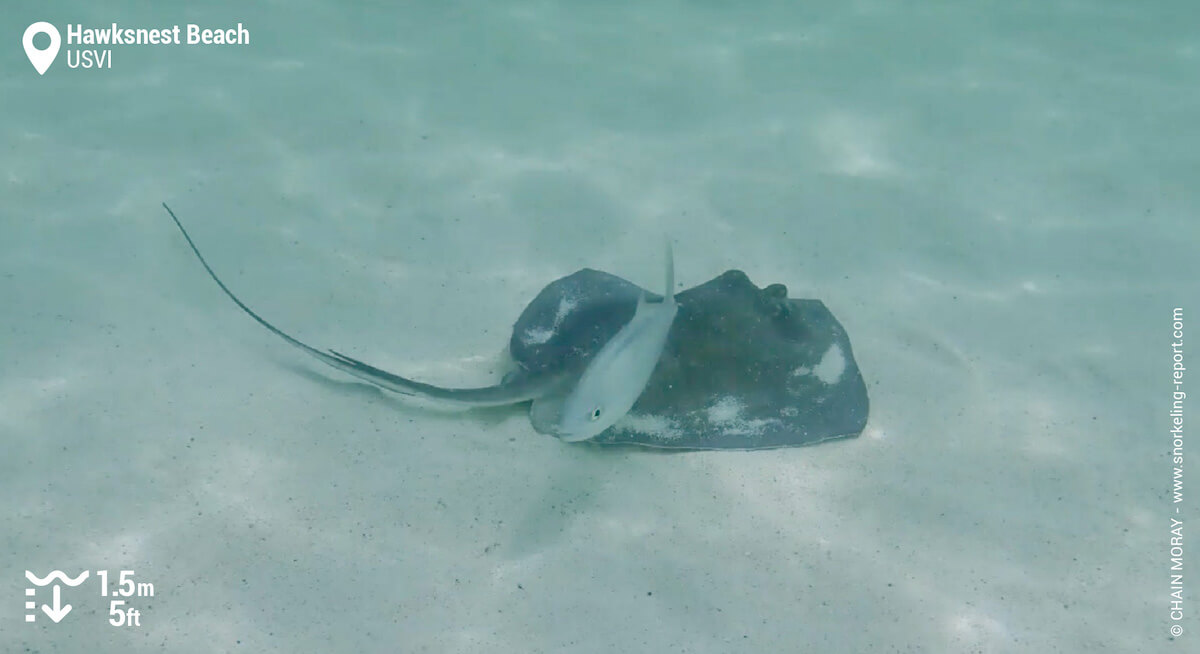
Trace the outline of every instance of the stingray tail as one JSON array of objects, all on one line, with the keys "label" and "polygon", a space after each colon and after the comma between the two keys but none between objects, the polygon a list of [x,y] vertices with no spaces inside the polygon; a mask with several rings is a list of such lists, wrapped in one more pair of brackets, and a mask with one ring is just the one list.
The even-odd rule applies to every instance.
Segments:
[{"label": "stingray tail", "polygon": [[208,274],[219,287],[240,309],[265,328],[288,343],[330,366],[385,389],[402,394],[443,401],[465,406],[494,406],[511,404],[536,398],[543,394],[548,386],[555,379],[528,379],[516,383],[496,386],[462,389],[438,387],[399,376],[352,358],[333,350],[322,351],[306,344],[279,329],[261,317],[240,300],[220,279],[204,258],[180,221],[164,201],[163,206],[183,235],[189,246]]}]

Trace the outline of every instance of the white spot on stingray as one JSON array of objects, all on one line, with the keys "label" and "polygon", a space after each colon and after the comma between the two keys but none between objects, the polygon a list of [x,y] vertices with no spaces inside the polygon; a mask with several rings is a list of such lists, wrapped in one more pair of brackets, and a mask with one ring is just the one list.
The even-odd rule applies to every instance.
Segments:
[{"label": "white spot on stingray", "polygon": [[791,376],[814,375],[823,383],[831,385],[838,383],[846,369],[846,359],[839,345],[835,342],[824,354],[820,362],[815,367],[800,366],[791,371]]},{"label": "white spot on stingray", "polygon": [[738,419],[745,405],[735,398],[727,396],[718,400],[715,404],[708,408],[708,418],[710,422],[721,424],[734,421]]},{"label": "white spot on stingray", "polygon": [[560,301],[559,305],[556,311],[553,323],[549,328],[536,328],[527,330],[522,341],[527,345],[538,345],[546,343],[556,333],[562,322],[578,305],[578,298],[574,297],[562,297]]},{"label": "white spot on stingray", "polygon": [[745,407],[744,403],[732,396],[726,396],[719,399],[706,410],[709,423],[721,430],[724,435],[761,435],[768,425],[780,423],[779,419],[747,419],[742,416]]},{"label": "white spot on stingray", "polygon": [[553,329],[530,329],[526,331],[523,341],[527,345],[538,345],[546,343],[552,337],[554,333]]},{"label": "white spot on stingray", "polygon": [[677,440],[684,435],[671,419],[662,416],[650,415],[636,415],[628,413],[614,426],[620,429],[651,435],[665,441]]},{"label": "white spot on stingray", "polygon": [[846,359],[839,345],[835,343],[823,356],[820,362],[813,370],[814,374],[823,382],[827,384],[834,384],[838,382],[846,369]]}]

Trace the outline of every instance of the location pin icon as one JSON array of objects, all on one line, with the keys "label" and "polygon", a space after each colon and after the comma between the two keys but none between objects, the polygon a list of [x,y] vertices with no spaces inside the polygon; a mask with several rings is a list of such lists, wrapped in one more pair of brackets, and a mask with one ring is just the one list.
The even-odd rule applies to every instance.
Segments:
[{"label": "location pin icon", "polygon": [[[23,40],[23,47],[29,59],[39,74],[43,75],[53,62],[58,54],[61,43],[61,37],[57,29],[51,24],[47,22],[36,22],[28,27],[24,33]],[[35,47],[33,41],[34,37],[42,32],[50,36],[50,44],[46,49],[40,50]]]}]

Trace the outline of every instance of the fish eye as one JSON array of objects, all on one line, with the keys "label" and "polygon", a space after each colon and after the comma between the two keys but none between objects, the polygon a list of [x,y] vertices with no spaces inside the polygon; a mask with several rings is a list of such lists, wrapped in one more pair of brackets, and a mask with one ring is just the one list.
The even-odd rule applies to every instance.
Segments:
[{"label": "fish eye", "polygon": [[590,417],[591,420],[594,421],[598,420],[601,416],[602,411],[600,407],[596,407],[591,414]]}]

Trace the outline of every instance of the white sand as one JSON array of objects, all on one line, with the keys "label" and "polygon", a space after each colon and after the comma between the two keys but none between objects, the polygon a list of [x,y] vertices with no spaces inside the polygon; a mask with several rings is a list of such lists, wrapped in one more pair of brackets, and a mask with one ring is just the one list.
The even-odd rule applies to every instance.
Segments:
[{"label": "white sand", "polygon": [[[344,11],[330,1],[199,8],[18,5],[8,13],[0,121],[0,563],[0,650],[52,652],[1020,652],[1167,651],[1200,637],[1192,591],[1182,641],[1169,643],[1167,403],[1171,307],[1197,311],[1197,80],[1200,52],[1193,21],[1122,3],[1021,3],[1026,9],[891,9],[888,2],[804,4],[802,9],[719,9],[725,3],[637,2],[615,10],[546,3],[470,3],[437,9]],[[519,310],[548,281],[590,265],[657,289],[663,231],[676,238],[677,279],[687,287],[739,266],[757,283],[785,282],[794,296],[823,298],[847,328],[874,401],[863,438],[790,451],[676,454],[597,450],[534,434],[521,410],[439,413],[373,391],[310,363],[239,313],[205,276],[160,206],[169,201],[227,282],[266,317],[301,338],[431,382],[487,382]],[[32,21],[249,26],[253,44],[239,48],[116,48],[111,71],[69,70],[61,59],[40,79],[13,47]],[[136,628],[112,628],[94,582],[63,593],[76,609],[60,624],[22,622],[23,573],[128,568],[157,587]]]}]

